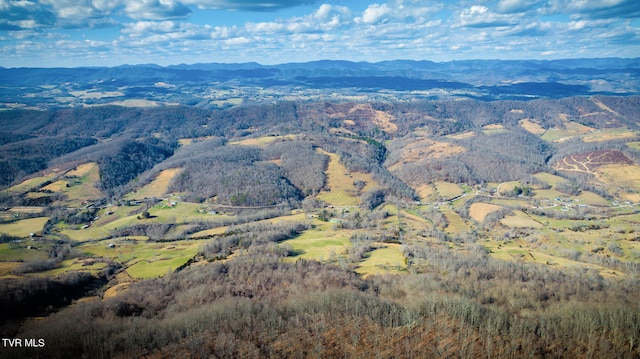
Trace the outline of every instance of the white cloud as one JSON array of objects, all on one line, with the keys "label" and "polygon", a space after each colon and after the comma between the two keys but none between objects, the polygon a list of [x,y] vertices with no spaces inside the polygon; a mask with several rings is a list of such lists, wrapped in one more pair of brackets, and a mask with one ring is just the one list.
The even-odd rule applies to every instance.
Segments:
[{"label": "white cloud", "polygon": [[373,24],[378,22],[382,20],[391,12],[391,8],[385,4],[381,5],[377,4],[372,4],[364,11],[362,16],[355,21],[360,22],[367,24]]},{"label": "white cloud", "polygon": [[479,5],[474,5],[469,8],[463,9],[459,14],[459,22],[456,26],[467,27],[487,27],[506,26],[511,25],[517,22],[518,17],[512,14],[508,15],[504,14],[497,14],[490,11],[487,7]]},{"label": "white cloud", "polygon": [[191,14],[191,10],[183,4],[174,0],[135,0],[125,2],[125,11],[130,18],[138,20],[142,19],[151,20],[159,20],[177,18],[183,18]]}]

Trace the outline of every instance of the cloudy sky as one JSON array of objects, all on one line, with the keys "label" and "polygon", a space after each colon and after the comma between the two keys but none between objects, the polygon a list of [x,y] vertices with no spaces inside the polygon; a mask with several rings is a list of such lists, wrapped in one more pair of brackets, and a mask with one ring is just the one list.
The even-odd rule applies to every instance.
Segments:
[{"label": "cloudy sky", "polygon": [[162,65],[209,62],[257,62],[265,64],[331,59],[374,62],[395,59],[446,61],[461,59],[545,59],[591,57],[640,57],[640,0],[358,0],[57,0],[0,0],[0,66],[9,67],[35,66],[40,67],[63,67],[154,63]]}]

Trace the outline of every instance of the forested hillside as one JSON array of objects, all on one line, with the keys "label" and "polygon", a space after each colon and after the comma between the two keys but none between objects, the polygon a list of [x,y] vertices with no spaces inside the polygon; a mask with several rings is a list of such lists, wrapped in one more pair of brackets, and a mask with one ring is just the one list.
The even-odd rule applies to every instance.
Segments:
[{"label": "forested hillside", "polygon": [[0,301],[3,338],[44,338],[45,348],[2,348],[2,357],[410,357],[640,357],[640,286],[640,96],[561,97],[556,99],[482,101],[469,99],[413,99],[405,101],[278,101],[230,106],[97,107],[0,111],[0,204]]}]

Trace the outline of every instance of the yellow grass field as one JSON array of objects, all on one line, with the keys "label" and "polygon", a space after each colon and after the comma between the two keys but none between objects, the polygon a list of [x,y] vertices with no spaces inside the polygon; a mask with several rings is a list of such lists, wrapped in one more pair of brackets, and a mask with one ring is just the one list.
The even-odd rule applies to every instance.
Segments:
[{"label": "yellow grass field", "polygon": [[51,172],[44,175],[36,177],[31,178],[24,181],[17,185],[11,187],[2,191],[2,192],[6,192],[14,194],[24,193],[34,188],[38,188],[46,182],[52,181],[63,173],[59,172]]},{"label": "yellow grass field", "polygon": [[583,142],[594,142],[614,140],[621,140],[625,139],[636,138],[638,134],[636,131],[632,131],[628,129],[624,128],[619,128],[617,129],[598,130],[590,133],[583,137]]},{"label": "yellow grass field", "polygon": [[37,233],[42,231],[45,225],[49,219],[49,217],[38,217],[36,218],[24,219],[11,222],[5,223],[0,224],[0,233],[3,233],[12,236],[24,238],[24,237],[28,237],[30,233]]},{"label": "yellow grass field", "polygon": [[91,162],[83,164],[82,164],[71,170],[66,173],[67,178],[68,177],[82,177],[87,175],[93,170],[94,170],[97,165],[97,163]]},{"label": "yellow grass field", "polygon": [[597,206],[607,206],[610,204],[609,201],[593,192],[587,191],[583,191],[578,197],[577,195],[577,200],[579,200],[579,203],[588,205]]},{"label": "yellow grass field", "polygon": [[449,199],[463,194],[464,192],[462,188],[456,184],[448,182],[442,181],[434,181],[434,185],[439,196],[444,199]]},{"label": "yellow grass field", "polygon": [[246,139],[238,141],[234,141],[227,143],[230,144],[249,146],[264,146],[274,142],[277,140],[288,139],[295,139],[296,135],[287,135],[285,136],[266,136]]},{"label": "yellow grass field", "polygon": [[640,166],[637,165],[613,164],[599,167],[596,171],[600,175],[604,182],[610,185],[610,190],[615,191],[616,188],[633,190],[630,192],[640,192]]},{"label": "yellow grass field", "polygon": [[446,137],[455,139],[460,140],[467,139],[475,136],[475,134],[473,131],[470,131],[466,132],[448,135]]},{"label": "yellow grass field", "polygon": [[470,231],[470,229],[462,218],[458,214],[451,210],[445,209],[441,209],[441,211],[445,216],[448,224],[444,231],[450,234],[459,234],[466,233]]},{"label": "yellow grass field", "polygon": [[547,131],[534,119],[523,119],[519,121],[519,125],[524,129],[529,132],[536,135],[541,135],[545,133]]},{"label": "yellow grass field", "polygon": [[393,163],[392,163],[387,167],[392,171],[398,168],[409,163],[414,163],[422,161],[428,158],[445,158],[466,151],[464,147],[446,142],[436,141],[426,138],[413,140],[397,150],[399,154]]},{"label": "yellow grass field", "polygon": [[354,182],[359,180],[367,183],[362,190],[363,193],[371,190],[380,187],[378,183],[374,181],[370,174],[354,172],[349,172],[345,166],[339,162],[339,158],[337,154],[320,151],[324,154],[329,156],[330,160],[326,171],[328,191],[323,191],[318,194],[317,198],[335,206],[355,206],[359,205],[359,200],[357,196],[356,189]]},{"label": "yellow grass field", "polygon": [[469,209],[469,214],[471,218],[480,223],[484,222],[487,215],[498,210],[502,209],[502,207],[497,205],[485,203],[473,203]]},{"label": "yellow grass field", "polygon": [[424,201],[435,201],[437,198],[437,193],[432,184],[423,183],[414,188],[414,189],[420,198]]},{"label": "yellow grass field", "polygon": [[161,171],[156,177],[153,181],[139,189],[133,193],[128,194],[125,198],[128,199],[140,199],[165,196],[168,192],[169,187],[173,179],[182,172],[183,168],[171,168]]},{"label": "yellow grass field", "polygon": [[513,215],[507,216],[500,221],[504,225],[513,228],[544,228],[543,224],[536,221],[523,212],[518,210],[516,210]]},{"label": "yellow grass field", "polygon": [[406,269],[405,260],[400,244],[380,243],[375,243],[378,248],[367,254],[367,257],[359,263],[355,271],[365,277],[370,275],[392,273],[400,273]]},{"label": "yellow grass field", "polygon": [[566,182],[567,180],[559,176],[544,172],[541,172],[534,174],[533,177],[551,186],[555,186],[558,184]]}]

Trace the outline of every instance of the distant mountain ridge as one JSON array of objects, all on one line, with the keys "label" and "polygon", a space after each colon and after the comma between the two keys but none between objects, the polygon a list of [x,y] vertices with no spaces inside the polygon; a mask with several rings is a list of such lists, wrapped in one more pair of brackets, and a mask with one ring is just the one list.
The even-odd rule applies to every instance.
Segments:
[{"label": "distant mountain ridge", "polygon": [[[41,68],[0,68],[0,103],[22,106],[64,106],[108,103],[113,100],[144,99],[161,103],[196,104],[212,96],[204,94],[212,89],[225,90],[233,88],[239,98],[254,101],[271,100],[283,96],[283,87],[296,88],[298,96],[324,96],[329,89],[347,90],[359,95],[376,96],[378,91],[391,91],[396,98],[406,96],[415,97],[417,91],[427,98],[463,97],[487,100],[508,99],[553,98],[586,95],[632,95],[640,92],[640,58],[596,58],[591,59],[543,60],[465,60],[445,62],[398,60],[373,63],[330,60],[272,65],[262,65],[254,62],[244,63],[216,63],[182,64],[163,67],[155,64],[125,65],[113,67]],[[109,94],[88,96],[81,91],[104,92]]]}]

